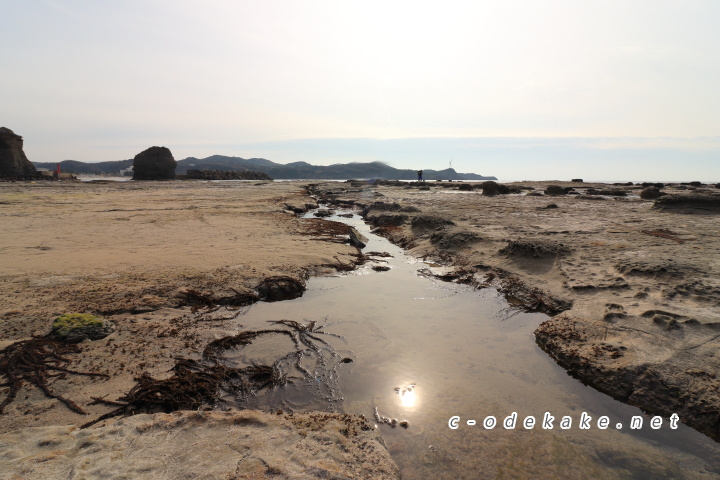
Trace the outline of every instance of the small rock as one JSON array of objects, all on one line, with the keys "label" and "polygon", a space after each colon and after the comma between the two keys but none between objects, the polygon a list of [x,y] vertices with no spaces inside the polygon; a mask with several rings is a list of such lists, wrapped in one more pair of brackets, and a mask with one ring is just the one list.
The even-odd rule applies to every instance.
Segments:
[{"label": "small rock", "polygon": [[312,215],[316,216],[314,217],[325,218],[334,215],[334,210],[326,209],[320,209]]},{"label": "small rock", "polygon": [[369,239],[363,235],[354,228],[351,227],[349,235],[350,240],[350,244],[356,247],[361,249],[365,247]]},{"label": "small rock", "polygon": [[655,199],[661,196],[665,195],[665,192],[661,192],[658,187],[652,186],[645,189],[641,191],[640,196],[643,199]]},{"label": "small rock", "polygon": [[557,196],[566,194],[566,190],[562,186],[556,185],[548,185],[545,190],[544,193],[547,195]]},{"label": "small rock", "polygon": [[73,313],[71,314],[63,314],[56,318],[52,326],[52,330],[48,336],[53,339],[69,343],[78,343],[86,339],[95,340],[101,339],[111,334],[114,330],[112,324],[101,317],[90,314]]},{"label": "small rock", "polygon": [[481,184],[480,187],[483,191],[483,195],[490,196],[501,194],[507,194],[511,192],[509,187],[505,186],[506,185],[499,184],[493,181],[486,181]]},{"label": "small rock", "polygon": [[265,278],[256,288],[256,289],[261,300],[269,302],[285,300],[301,297],[306,288],[304,282],[298,280],[291,277],[280,276]]}]

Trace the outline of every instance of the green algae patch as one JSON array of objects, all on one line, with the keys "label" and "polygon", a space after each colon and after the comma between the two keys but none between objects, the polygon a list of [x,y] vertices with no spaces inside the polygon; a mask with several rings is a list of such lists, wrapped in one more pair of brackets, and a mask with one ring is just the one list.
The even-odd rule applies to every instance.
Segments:
[{"label": "green algae patch", "polygon": [[52,330],[49,337],[70,343],[77,343],[87,338],[94,340],[103,338],[113,332],[112,325],[101,317],[86,313],[72,313],[60,315],[56,318],[52,325]]},{"label": "green algae patch", "polygon": [[103,321],[102,317],[96,316],[91,314],[73,313],[71,314],[64,314],[57,317],[52,326],[53,330],[58,330],[64,333],[78,328],[82,328],[93,325],[102,325]]}]

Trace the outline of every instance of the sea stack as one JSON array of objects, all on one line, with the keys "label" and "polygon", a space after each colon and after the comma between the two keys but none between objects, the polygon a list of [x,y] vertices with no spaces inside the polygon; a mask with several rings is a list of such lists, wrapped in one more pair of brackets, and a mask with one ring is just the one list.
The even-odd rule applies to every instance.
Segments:
[{"label": "sea stack", "polygon": [[6,127],[0,127],[0,177],[13,177],[32,176],[37,175],[36,167],[28,160],[23,150],[23,138]]},{"label": "sea stack", "polygon": [[133,166],[133,180],[170,180],[175,178],[175,171],[177,163],[169,149],[164,147],[153,146],[135,156]]}]

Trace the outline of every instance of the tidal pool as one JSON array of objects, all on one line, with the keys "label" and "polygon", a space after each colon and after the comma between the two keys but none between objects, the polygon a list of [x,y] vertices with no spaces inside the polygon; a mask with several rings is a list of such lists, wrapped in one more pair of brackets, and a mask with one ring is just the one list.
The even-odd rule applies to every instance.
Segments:
[{"label": "tidal pool", "polygon": [[[434,266],[406,256],[400,248],[373,234],[357,214],[351,218],[333,216],[328,219],[348,223],[370,239],[363,251],[387,252],[393,256],[377,260],[391,269],[376,273],[369,264],[347,275],[311,278],[304,296],[293,300],[271,303],[258,303],[241,311],[236,320],[238,329],[268,329],[268,321],[284,319],[320,325],[318,350],[297,363],[297,369],[326,372],[304,382],[295,382],[253,399],[249,406],[268,409],[327,410],[363,415],[372,422],[376,408],[380,416],[408,422],[408,429],[374,421],[405,479],[541,478],[546,479],[611,478],[636,479],[717,478],[720,473],[720,450],[717,443],[680,423],[675,430],[665,418],[657,431],[650,427],[651,416],[584,385],[572,378],[535,344],[533,331],[547,317],[543,314],[523,312],[509,305],[497,291],[443,282],[422,273]],[[264,337],[229,355],[238,363],[268,362],[293,348],[288,335]],[[643,418],[643,428],[630,430],[632,417]],[[502,424],[516,413],[516,427],[507,430]],[[554,418],[551,429],[542,429],[547,413]],[[563,415],[573,422],[568,430],[560,427]],[[531,430],[523,426],[529,415],[536,420]],[[608,418],[608,429],[599,429],[598,419]],[[588,429],[580,429],[581,419],[589,417]],[[488,417],[495,417],[497,424],[490,430]]]}]

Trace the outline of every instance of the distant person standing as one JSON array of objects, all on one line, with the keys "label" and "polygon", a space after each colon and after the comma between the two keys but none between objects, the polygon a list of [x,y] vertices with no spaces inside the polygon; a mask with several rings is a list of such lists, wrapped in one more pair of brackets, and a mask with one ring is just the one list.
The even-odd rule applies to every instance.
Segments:
[{"label": "distant person standing", "polygon": [[418,177],[418,181],[423,181],[422,174],[423,176],[423,170],[418,170],[417,173]]}]

